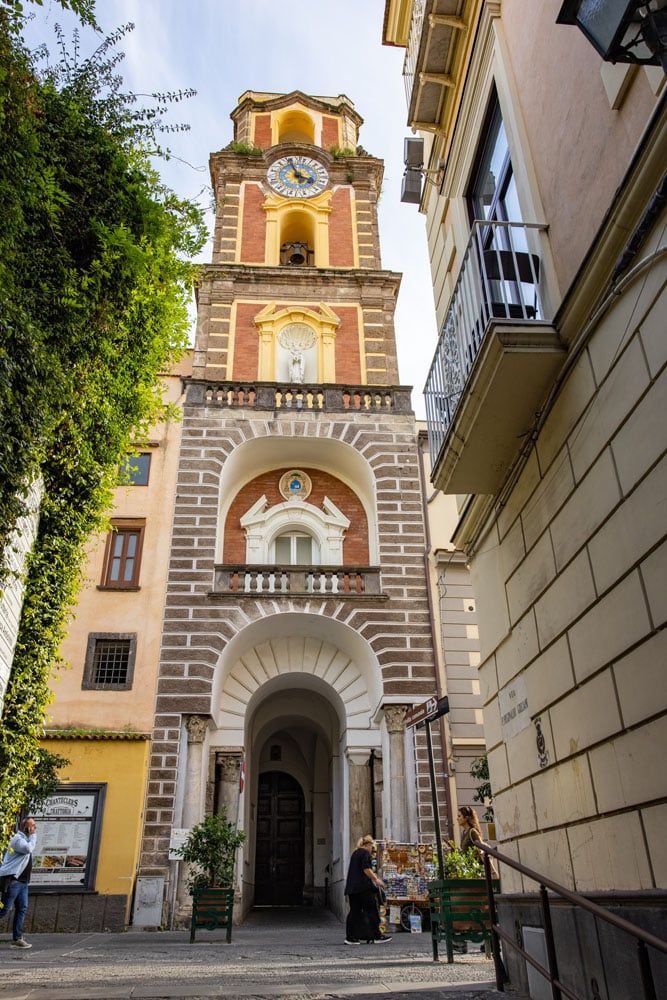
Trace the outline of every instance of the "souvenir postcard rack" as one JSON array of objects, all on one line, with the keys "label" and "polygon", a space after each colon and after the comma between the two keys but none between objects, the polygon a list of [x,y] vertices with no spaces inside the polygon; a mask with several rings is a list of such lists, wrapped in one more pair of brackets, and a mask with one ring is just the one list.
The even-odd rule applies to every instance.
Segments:
[{"label": "souvenir postcard rack", "polygon": [[399,925],[405,930],[410,930],[410,917],[420,914],[424,923],[428,913],[428,883],[438,878],[437,859],[434,844],[410,844],[387,841],[377,841],[376,865],[378,874],[385,884],[386,901],[383,908],[383,922],[384,928]]}]

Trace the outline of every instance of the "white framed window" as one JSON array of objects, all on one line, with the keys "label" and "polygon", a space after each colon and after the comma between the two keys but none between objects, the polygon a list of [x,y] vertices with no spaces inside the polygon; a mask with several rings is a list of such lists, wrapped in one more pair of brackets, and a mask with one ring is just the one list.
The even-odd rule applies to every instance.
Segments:
[{"label": "white framed window", "polygon": [[276,537],[273,544],[273,561],[280,566],[312,566],[319,564],[319,546],[317,542],[310,534],[296,531],[291,531],[280,534]]},{"label": "white framed window", "polygon": [[269,508],[267,497],[263,495],[239,520],[246,533],[246,562],[250,565],[314,565],[341,566],[343,562],[343,544],[345,533],[350,525],[350,520],[325,496],[321,509],[296,497]]}]

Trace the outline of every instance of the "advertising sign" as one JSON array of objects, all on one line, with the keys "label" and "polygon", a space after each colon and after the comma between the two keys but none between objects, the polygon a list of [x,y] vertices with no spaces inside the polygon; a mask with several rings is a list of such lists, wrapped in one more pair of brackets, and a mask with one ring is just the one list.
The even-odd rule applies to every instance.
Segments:
[{"label": "advertising sign", "polygon": [[50,796],[40,814],[35,815],[37,827],[37,840],[33,858],[31,882],[33,887],[85,889],[92,888],[97,854],[99,820],[101,816],[101,796],[104,786],[89,786],[84,789],[80,786],[62,786],[54,795]]}]

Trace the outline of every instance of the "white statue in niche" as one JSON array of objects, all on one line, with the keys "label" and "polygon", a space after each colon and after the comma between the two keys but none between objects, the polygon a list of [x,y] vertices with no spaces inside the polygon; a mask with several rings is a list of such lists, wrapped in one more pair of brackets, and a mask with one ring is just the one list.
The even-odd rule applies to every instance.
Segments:
[{"label": "white statue in niche", "polygon": [[278,336],[278,343],[289,353],[289,377],[291,384],[303,384],[305,380],[305,352],[309,350],[315,345],[316,339],[314,331],[304,323],[292,323],[285,327]]}]

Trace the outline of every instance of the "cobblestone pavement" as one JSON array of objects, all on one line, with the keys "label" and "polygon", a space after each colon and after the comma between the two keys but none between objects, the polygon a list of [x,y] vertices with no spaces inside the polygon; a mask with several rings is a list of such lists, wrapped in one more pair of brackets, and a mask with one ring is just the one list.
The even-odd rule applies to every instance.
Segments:
[{"label": "cobblestone pavement", "polygon": [[490,1000],[508,995],[493,990],[493,966],[480,953],[457,956],[454,965],[432,962],[430,935],[396,934],[390,942],[380,945],[344,946],[343,926],[328,911],[302,910],[254,911],[242,926],[234,928],[232,944],[226,945],[223,933],[202,933],[191,946],[185,932],[31,935],[32,950],[23,952],[10,948],[7,935],[0,943],[0,1000],[115,1000],[119,998],[150,998],[154,1000],[195,1000],[214,997],[295,1000],[323,1000],[340,997],[368,1000],[383,996],[398,1000]]}]

